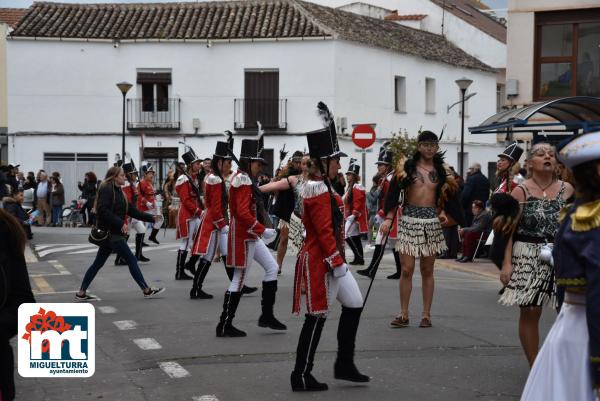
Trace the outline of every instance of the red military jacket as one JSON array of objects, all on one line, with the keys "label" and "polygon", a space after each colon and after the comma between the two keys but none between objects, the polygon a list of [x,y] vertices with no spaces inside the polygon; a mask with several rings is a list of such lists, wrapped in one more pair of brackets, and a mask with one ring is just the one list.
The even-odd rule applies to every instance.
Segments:
[{"label": "red military jacket", "polygon": [[149,210],[147,203],[155,204],[155,191],[152,183],[144,179],[139,181],[137,189],[139,194],[137,205],[138,210],[145,212]]},{"label": "red military jacket", "polygon": [[208,251],[211,236],[214,231],[219,230],[227,225],[226,210],[226,196],[223,192],[224,183],[222,178],[217,175],[211,173],[204,178],[204,196],[205,212],[192,250],[193,254],[205,255]]},{"label": "red military jacket", "polygon": [[[194,218],[200,216],[202,209],[198,200],[197,195],[187,177],[184,173],[177,178],[175,189],[180,199],[180,205],[177,218],[177,230],[176,237],[177,239],[186,238],[190,235],[194,235],[194,233],[188,233],[188,222]],[[191,178],[196,180],[196,175]]]},{"label": "red military jacket", "polygon": [[354,215],[355,219],[359,226],[359,233],[368,233],[368,214],[366,206],[366,192],[364,187],[358,183],[353,185],[352,192],[352,204],[350,204],[348,191],[345,195],[344,200],[344,216],[346,220],[350,215]]},{"label": "red military jacket", "polygon": [[[344,262],[344,254],[340,249],[343,245],[343,238],[336,239],[332,221],[332,207],[330,195],[326,186],[322,180],[309,180],[303,188],[303,222],[306,232],[306,237],[297,259],[294,284],[293,313],[300,313],[301,290],[302,286],[306,285],[306,304],[308,313],[326,313],[329,309],[327,286],[327,273],[332,269],[340,267]],[[339,207],[342,202],[340,197],[336,193],[336,200]],[[339,231],[343,234],[343,230],[340,226]]]},{"label": "red military jacket", "polygon": [[136,186],[131,184],[129,181],[126,181],[124,185],[122,186],[122,190],[126,197],[129,203],[136,204],[135,199],[137,198],[138,194]]},{"label": "red military jacket", "polygon": [[227,265],[232,267],[245,268],[247,260],[247,242],[255,241],[264,233],[265,228],[257,219],[256,200],[252,189],[253,184],[251,179],[245,172],[238,170],[232,175],[229,193],[230,227],[228,235],[228,244]]}]

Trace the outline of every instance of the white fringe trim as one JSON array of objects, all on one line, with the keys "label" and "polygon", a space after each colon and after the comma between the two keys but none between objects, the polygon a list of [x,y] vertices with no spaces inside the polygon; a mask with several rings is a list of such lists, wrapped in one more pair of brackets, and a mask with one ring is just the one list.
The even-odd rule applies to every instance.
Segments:
[{"label": "white fringe trim", "polygon": [[398,227],[398,239],[396,243],[396,249],[399,253],[415,257],[430,256],[435,256],[447,250],[447,247],[440,222],[438,218],[428,219],[421,219],[404,215],[400,220]]}]

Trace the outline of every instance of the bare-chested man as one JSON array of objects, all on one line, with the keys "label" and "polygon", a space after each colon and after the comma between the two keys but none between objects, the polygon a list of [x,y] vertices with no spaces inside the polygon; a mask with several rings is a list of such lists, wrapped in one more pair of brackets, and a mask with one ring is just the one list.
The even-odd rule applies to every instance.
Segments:
[{"label": "bare-chested man", "polygon": [[[443,157],[439,151],[438,138],[433,132],[424,131],[419,134],[417,150],[411,159],[406,161],[403,168],[398,169],[391,183],[385,206],[385,220],[379,229],[385,236],[389,231],[398,206],[403,207],[402,216],[398,223],[398,239],[396,243],[396,249],[400,254],[402,270],[400,281],[400,297],[401,313],[390,323],[394,327],[407,327],[409,323],[409,305],[412,288],[412,279],[416,258],[420,258],[420,269],[422,278],[423,312],[419,327],[431,327],[431,310],[434,288],[434,263],[437,255],[447,249],[441,225],[448,220],[445,209],[450,199],[454,199],[453,203],[457,205],[456,198],[458,187],[445,168]],[[456,221],[464,220],[461,215],[455,217],[457,206],[448,211]],[[405,199],[402,206],[402,194]]]}]

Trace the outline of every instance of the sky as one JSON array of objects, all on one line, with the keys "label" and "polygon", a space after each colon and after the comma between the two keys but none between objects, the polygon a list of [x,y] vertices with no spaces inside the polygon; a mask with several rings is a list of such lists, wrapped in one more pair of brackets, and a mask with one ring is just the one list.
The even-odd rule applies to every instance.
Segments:
[{"label": "sky", "polygon": [[[142,3],[165,2],[174,2],[187,1],[185,0],[117,0],[119,1],[111,0],[44,0],[49,1],[68,3]],[[0,7],[23,8],[29,7],[34,1],[32,0],[0,0]],[[483,0],[491,9],[503,9],[507,8],[508,0]],[[309,0],[309,1],[320,4],[337,6],[349,3],[357,0]],[[186,0],[190,2],[194,0]],[[363,1],[368,2],[368,0],[364,0]]]}]

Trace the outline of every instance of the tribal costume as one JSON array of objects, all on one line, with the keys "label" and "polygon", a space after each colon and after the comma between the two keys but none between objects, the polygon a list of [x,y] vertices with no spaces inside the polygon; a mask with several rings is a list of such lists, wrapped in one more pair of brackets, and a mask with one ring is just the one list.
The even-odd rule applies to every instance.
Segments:
[{"label": "tribal costume", "polygon": [[[575,173],[578,196],[581,196],[568,211],[557,233],[553,256],[556,285],[565,290],[565,297],[558,316],[546,338],[531,370],[520,401],[561,401],[565,400],[594,401],[600,396],[600,202],[598,198],[598,184],[593,182],[590,174],[579,174],[585,170],[592,171],[598,181],[597,165],[600,159],[600,132],[593,132],[576,136],[559,150],[557,158]],[[593,189],[585,190],[586,185]]]}]

